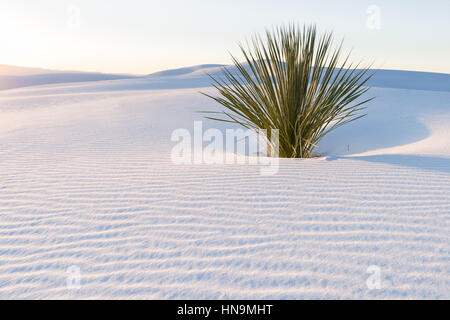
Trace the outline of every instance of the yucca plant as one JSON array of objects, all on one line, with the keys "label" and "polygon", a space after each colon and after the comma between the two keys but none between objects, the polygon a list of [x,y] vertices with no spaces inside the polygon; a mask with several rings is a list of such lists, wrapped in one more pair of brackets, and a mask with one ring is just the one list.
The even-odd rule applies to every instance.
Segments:
[{"label": "yucca plant", "polygon": [[279,156],[291,158],[307,158],[312,156],[312,151],[326,134],[342,125],[365,116],[359,112],[364,109],[363,105],[374,98],[365,99],[361,97],[370,89],[364,85],[373,74],[368,67],[359,68],[359,64],[355,65],[349,63],[349,55],[341,57],[342,43],[333,49],[333,36],[331,32],[318,37],[315,26],[301,27],[291,25],[287,27],[280,27],[266,33],[266,37],[257,36],[253,37],[250,45],[240,46],[245,62],[240,62],[233,56],[234,69],[225,67],[221,76],[211,76],[214,86],[218,91],[218,96],[206,95],[225,107],[225,111],[208,113],[221,113],[222,117],[210,116],[206,117],[215,120],[236,123],[246,128],[254,130],[266,129],[268,133],[272,129],[279,129]]}]

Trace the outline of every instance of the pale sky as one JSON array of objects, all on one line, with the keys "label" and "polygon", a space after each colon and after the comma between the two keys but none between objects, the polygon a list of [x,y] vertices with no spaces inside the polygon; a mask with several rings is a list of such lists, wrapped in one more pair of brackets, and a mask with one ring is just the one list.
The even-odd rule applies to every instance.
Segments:
[{"label": "pale sky", "polygon": [[333,31],[337,39],[345,38],[345,48],[353,49],[355,61],[364,58],[369,62],[374,61],[376,68],[410,70],[450,73],[450,0],[425,1],[421,0],[372,0],[318,0],[314,1],[290,0],[229,0],[225,1],[203,0],[0,0],[0,64],[4,64],[65,70],[94,71],[109,73],[122,73],[145,74],[172,68],[211,63],[231,63],[228,52],[238,53],[237,43],[268,28],[289,23],[307,24],[315,23],[321,31]]}]

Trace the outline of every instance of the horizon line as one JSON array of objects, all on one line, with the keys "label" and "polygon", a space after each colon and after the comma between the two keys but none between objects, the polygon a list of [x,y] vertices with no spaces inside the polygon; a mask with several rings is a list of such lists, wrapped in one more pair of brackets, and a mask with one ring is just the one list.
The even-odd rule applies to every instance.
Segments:
[{"label": "horizon line", "polygon": [[[59,69],[51,67],[34,66],[14,65],[10,64],[0,63],[0,67],[2,66],[19,68],[28,69],[34,69],[46,71],[52,71],[48,73],[40,73],[43,74],[51,74],[52,72],[59,73],[76,73],[99,74],[111,75],[134,76],[138,77],[141,76],[147,76],[166,71],[176,70],[180,69],[211,65],[212,66],[222,67],[229,66],[233,66],[233,64],[213,63],[209,63],[190,65],[186,65],[171,67],[164,69],[159,69],[156,71],[144,73],[113,72],[97,71],[90,71],[69,69]],[[450,75],[450,72],[438,72],[434,71],[414,70],[409,69],[377,68],[369,68],[369,70],[399,71],[408,72],[428,73]],[[0,76],[22,77],[31,76],[31,75],[9,75],[0,73]],[[37,75],[39,74],[32,74]]]}]

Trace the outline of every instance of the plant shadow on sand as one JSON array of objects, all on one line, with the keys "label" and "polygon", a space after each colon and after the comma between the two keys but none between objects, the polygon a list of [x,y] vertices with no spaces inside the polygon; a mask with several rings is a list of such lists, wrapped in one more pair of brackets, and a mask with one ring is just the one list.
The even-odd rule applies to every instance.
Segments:
[{"label": "plant shadow on sand", "polygon": [[445,173],[450,173],[450,158],[427,156],[406,155],[402,154],[388,154],[384,155],[362,156],[329,156],[325,159],[328,161],[332,161],[340,159],[345,159],[356,160],[380,163],[393,165],[414,168],[433,171],[437,171]]},{"label": "plant shadow on sand", "polygon": [[367,110],[367,115],[363,118],[348,124],[331,133],[322,140],[318,149],[318,153],[325,155],[347,156],[382,149],[395,147],[410,144],[425,139],[430,136],[431,132],[418,118],[419,111],[424,109],[424,105],[422,101],[409,101],[406,106],[389,102],[388,99],[392,99],[392,92],[375,89],[374,91],[378,97],[376,103],[370,103]]}]

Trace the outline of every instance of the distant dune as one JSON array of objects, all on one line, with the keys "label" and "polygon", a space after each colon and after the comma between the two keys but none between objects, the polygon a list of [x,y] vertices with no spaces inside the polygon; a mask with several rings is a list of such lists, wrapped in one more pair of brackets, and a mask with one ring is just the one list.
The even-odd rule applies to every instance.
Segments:
[{"label": "distant dune", "polygon": [[[380,69],[376,72],[373,78],[369,80],[368,85],[373,87],[406,89],[435,91],[450,91],[450,74],[411,71],[391,70]],[[182,79],[188,81],[194,80],[198,81],[200,86],[209,86],[211,82],[210,78],[204,76],[207,74],[216,75],[220,74],[223,67],[227,67],[231,71],[236,70],[234,66],[206,64],[192,67],[169,70],[155,73],[147,76],[152,79],[159,78],[171,78],[169,83],[173,86],[175,77],[178,81]]]},{"label": "distant dune", "polygon": [[107,80],[127,79],[132,78],[134,76],[118,75],[110,74],[94,73],[58,73],[54,74],[42,74],[26,76],[0,76],[0,90],[3,90],[16,88],[32,86],[63,83],[98,81]]},{"label": "distant dune", "polygon": [[4,65],[0,65],[0,90],[4,90],[23,87],[52,84],[78,82],[83,82],[124,79],[133,78],[135,76],[127,75],[96,73],[71,71],[49,70],[50,69],[32,68]]},{"label": "distant dune", "polygon": [[[111,82],[106,85],[102,83],[98,85],[103,89],[120,90],[176,89],[183,88],[209,87],[211,84],[211,80],[206,74],[218,75],[225,66],[232,70],[236,67],[217,64],[204,64],[195,66],[174,69],[162,71],[150,74],[146,76],[138,76],[118,74],[90,73],[85,72],[48,70],[36,68],[28,68],[0,65],[0,90],[4,90],[17,88],[52,84],[86,82],[109,80],[131,79],[131,82]],[[391,88],[450,92],[450,74],[392,70],[378,70],[375,75],[368,83],[369,86],[384,88]]]},{"label": "distant dune", "polygon": [[0,64],[0,76],[27,76],[40,74],[61,73],[64,71],[53,70],[40,68],[26,67],[14,66],[10,65]]},{"label": "distant dune", "polygon": [[204,65],[199,65],[195,66],[179,68],[162,71],[150,74],[149,76],[152,77],[159,77],[178,76],[182,76],[191,75],[195,74],[199,72],[201,74],[209,70],[210,70],[214,72],[227,65],[217,64],[202,64]]}]

